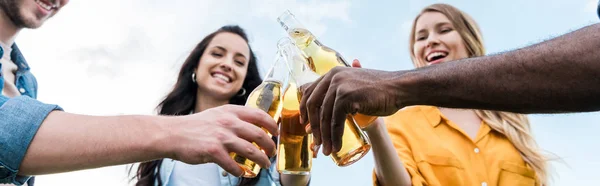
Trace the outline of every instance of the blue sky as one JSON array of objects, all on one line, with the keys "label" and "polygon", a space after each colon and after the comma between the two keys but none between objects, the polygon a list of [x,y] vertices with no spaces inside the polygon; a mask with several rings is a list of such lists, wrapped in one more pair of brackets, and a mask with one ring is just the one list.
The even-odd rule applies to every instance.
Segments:
[{"label": "blue sky", "polygon": [[[364,67],[385,70],[404,70],[413,68],[408,53],[408,33],[413,19],[422,8],[432,3],[441,2],[451,4],[468,13],[478,22],[483,34],[488,53],[492,54],[530,45],[597,22],[598,18],[595,12],[597,0],[561,0],[447,1],[413,0],[403,1],[337,0],[330,1],[262,0],[249,1],[183,0],[163,1],[151,0],[88,0],[84,1],[73,1],[61,12],[40,29],[23,31],[17,40],[40,84],[39,100],[59,104],[69,112],[97,115],[132,114],[154,114],[154,107],[174,83],[175,74],[187,54],[205,35],[226,24],[238,24],[247,30],[264,72],[272,62],[277,40],[286,35],[276,22],[276,17],[288,8],[325,44],[342,53],[347,60],[360,59]],[[554,172],[554,185],[592,185],[599,181],[595,168],[600,166],[600,150],[595,149],[600,143],[600,137],[593,134],[600,129],[600,114],[594,112],[581,114],[543,115],[531,115],[534,135],[544,150],[556,154],[562,160],[553,162]],[[327,157],[322,156],[314,161],[312,185],[370,185],[373,165],[372,156],[368,156],[350,167],[339,168]],[[84,181],[89,185],[127,185],[125,165],[38,177],[37,185],[79,185]]]}]

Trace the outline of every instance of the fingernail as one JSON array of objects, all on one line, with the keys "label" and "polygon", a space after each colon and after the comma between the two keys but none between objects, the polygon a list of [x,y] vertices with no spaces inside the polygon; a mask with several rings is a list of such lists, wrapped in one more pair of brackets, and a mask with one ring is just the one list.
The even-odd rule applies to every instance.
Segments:
[{"label": "fingernail", "polygon": [[319,151],[320,145],[315,145],[314,142],[311,146],[311,149],[313,154],[313,158],[317,158]]}]

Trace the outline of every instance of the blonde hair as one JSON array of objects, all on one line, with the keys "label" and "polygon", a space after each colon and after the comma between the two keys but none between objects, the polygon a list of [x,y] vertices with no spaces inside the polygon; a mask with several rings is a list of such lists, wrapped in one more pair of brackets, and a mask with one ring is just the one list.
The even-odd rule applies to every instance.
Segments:
[{"label": "blonde hair", "polygon": [[[476,114],[494,130],[506,136],[519,152],[523,159],[536,173],[537,182],[541,185],[546,185],[548,177],[546,159],[531,134],[530,124],[526,115],[508,112],[493,111],[485,110],[475,110]],[[410,34],[409,43],[410,55],[414,65],[418,68],[428,65],[424,62],[416,59],[413,49],[415,42],[415,30],[416,22],[423,13],[430,12],[437,12],[441,13],[447,17],[453,25],[455,29],[460,35],[467,49],[469,57],[484,56],[485,50],[481,33],[477,24],[469,15],[450,5],[444,4],[433,4],[423,9],[419,15],[414,19],[412,29]]]}]

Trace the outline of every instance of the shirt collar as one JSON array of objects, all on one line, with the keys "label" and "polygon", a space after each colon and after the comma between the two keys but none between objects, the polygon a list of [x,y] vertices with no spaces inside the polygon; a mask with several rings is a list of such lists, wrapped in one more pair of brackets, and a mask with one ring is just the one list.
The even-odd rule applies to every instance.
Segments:
[{"label": "shirt collar", "polygon": [[[441,124],[444,118],[443,117],[441,112],[437,107],[431,106],[423,106],[422,105],[421,110],[425,116],[425,117],[428,121],[434,128]],[[482,123],[481,128],[480,128],[476,137],[475,142],[479,141],[491,131],[491,129],[485,121],[482,121]]]},{"label": "shirt collar", "polygon": [[437,107],[431,106],[422,106],[420,108],[425,117],[428,121],[433,127],[437,127],[441,122],[441,113]]},{"label": "shirt collar", "polygon": [[18,65],[19,71],[26,71],[30,70],[30,68],[21,52],[15,43],[12,46],[11,58],[14,63]]},{"label": "shirt collar", "polygon": [[[10,56],[11,54],[11,61],[17,65],[19,71],[26,71],[30,70],[30,68],[21,52],[15,43],[11,47],[12,50]],[[0,48],[0,57],[4,55],[5,50],[1,47]]]}]

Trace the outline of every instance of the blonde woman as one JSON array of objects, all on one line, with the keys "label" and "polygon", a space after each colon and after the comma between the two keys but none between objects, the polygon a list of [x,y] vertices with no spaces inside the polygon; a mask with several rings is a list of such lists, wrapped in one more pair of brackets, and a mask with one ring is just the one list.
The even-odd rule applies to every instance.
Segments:
[{"label": "blonde woman", "polygon": [[[375,160],[374,185],[441,185],[464,186],[470,185],[493,186],[497,185],[518,186],[535,186],[547,184],[546,161],[531,134],[530,125],[525,115],[507,112],[479,110],[456,109],[428,106],[413,106],[401,110],[383,120],[379,119],[366,129],[371,139]],[[480,31],[473,19],[463,12],[449,5],[443,4],[434,4],[425,8],[414,20],[410,38],[410,55],[415,66],[419,68],[459,59],[485,55],[485,51]],[[354,66],[360,66],[356,60]],[[472,90],[475,94],[478,90]]]}]

